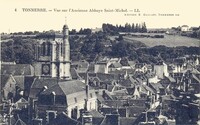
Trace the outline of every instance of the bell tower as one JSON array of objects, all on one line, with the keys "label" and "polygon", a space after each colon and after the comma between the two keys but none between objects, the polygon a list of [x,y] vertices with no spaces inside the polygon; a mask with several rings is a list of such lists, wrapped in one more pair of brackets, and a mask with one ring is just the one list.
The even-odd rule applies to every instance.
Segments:
[{"label": "bell tower", "polygon": [[61,74],[61,78],[66,79],[71,79],[70,68],[70,51],[69,36],[69,29],[66,23],[63,27],[63,32],[62,30],[63,36],[63,45],[62,43],[63,47],[62,46],[63,51],[62,49],[63,61],[61,62],[62,68],[63,70]]},{"label": "bell tower", "polygon": [[69,29],[66,23],[63,27],[62,31],[63,32],[58,34],[56,33],[42,34],[42,35],[38,37],[38,43],[35,48],[36,53],[35,58],[36,56],[37,61],[34,65],[35,71],[35,76],[50,77],[55,77],[59,79],[71,80],[70,67],[70,53],[69,34]]}]

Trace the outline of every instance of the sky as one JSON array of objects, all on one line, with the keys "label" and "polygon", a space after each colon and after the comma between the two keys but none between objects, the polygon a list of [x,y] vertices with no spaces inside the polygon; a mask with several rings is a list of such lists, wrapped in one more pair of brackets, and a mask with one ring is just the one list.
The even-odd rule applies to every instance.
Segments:
[{"label": "sky", "polygon": [[[101,27],[103,23],[108,23],[122,25],[126,23],[140,23],[145,22],[148,28],[170,28],[174,26],[188,25],[189,26],[200,26],[200,17],[198,13],[200,12],[200,0],[137,0],[0,0],[0,12],[1,18],[0,29],[0,33],[3,32],[7,33],[12,32],[38,31],[57,30],[61,30],[66,21],[69,28],[70,29],[91,28]],[[23,11],[23,8],[45,8],[48,12],[27,12]],[[87,10],[94,9],[103,10],[103,12],[69,12],[69,8],[70,9],[74,9]],[[104,9],[110,10],[121,9],[127,9],[129,12],[105,12]],[[157,14],[176,14],[176,16],[159,16]],[[67,10],[68,12],[60,12],[54,11],[54,9],[61,10]],[[156,14],[157,16],[145,16],[143,14],[149,15]],[[135,9],[137,9],[141,12],[131,12]],[[129,14],[129,16],[125,16],[125,14]],[[47,10],[52,10],[51,12]]]}]

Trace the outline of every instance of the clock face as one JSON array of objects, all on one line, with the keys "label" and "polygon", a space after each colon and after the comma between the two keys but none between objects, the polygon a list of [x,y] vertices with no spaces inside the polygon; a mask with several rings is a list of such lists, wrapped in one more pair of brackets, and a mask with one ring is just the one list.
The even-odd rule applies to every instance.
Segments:
[{"label": "clock face", "polygon": [[50,65],[46,64],[42,65],[42,70],[43,74],[49,74],[50,72]]}]

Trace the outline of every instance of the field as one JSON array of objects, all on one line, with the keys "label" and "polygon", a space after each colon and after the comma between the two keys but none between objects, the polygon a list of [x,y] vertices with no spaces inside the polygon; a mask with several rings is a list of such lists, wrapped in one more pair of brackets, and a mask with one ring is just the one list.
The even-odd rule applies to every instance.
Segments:
[{"label": "field", "polygon": [[164,45],[169,47],[184,46],[200,46],[200,40],[198,39],[191,38],[183,36],[173,35],[171,35],[161,34],[164,35],[164,38],[150,38],[145,37],[141,38],[132,36],[131,35],[125,36],[123,38],[128,41],[130,42],[139,41],[145,44],[150,47],[161,45]]}]

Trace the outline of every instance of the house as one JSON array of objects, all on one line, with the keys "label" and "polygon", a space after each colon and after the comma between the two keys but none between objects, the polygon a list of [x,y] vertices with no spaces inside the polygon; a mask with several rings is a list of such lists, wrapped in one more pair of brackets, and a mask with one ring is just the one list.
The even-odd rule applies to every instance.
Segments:
[{"label": "house", "polygon": [[74,119],[69,117],[65,112],[61,112],[63,113],[58,114],[55,118],[50,120],[48,125],[82,125],[81,122],[78,121]]},{"label": "house", "polygon": [[16,101],[22,97],[26,99],[28,99],[28,93],[30,92],[30,88],[33,82],[34,78],[33,76],[20,76],[16,75],[18,76],[8,75],[1,75],[1,88],[2,88],[1,92],[2,96],[3,94],[2,99],[8,100],[9,99],[15,99],[12,101]]},{"label": "house", "polygon": [[166,65],[164,62],[160,62],[156,64],[153,66],[153,72],[155,72],[155,73],[158,77],[159,79],[163,79],[165,75],[166,77],[169,76],[168,69],[167,63]]},{"label": "house", "polygon": [[64,111],[67,115],[69,117],[74,119],[78,119],[80,117],[81,113],[80,111],[84,109],[89,111],[92,110],[96,110],[97,108],[97,98],[94,90],[90,89],[89,88],[86,84],[80,81],[76,80],[72,80],[70,81],[60,81],[56,82],[53,86],[50,87],[45,89],[39,93],[36,111],[38,117],[44,119],[43,123],[49,123],[51,119],[55,118],[56,116]]},{"label": "house", "polygon": [[97,62],[94,66],[94,73],[108,73],[108,68],[109,62],[107,61],[100,61],[102,62]]},{"label": "house", "polygon": [[189,26],[187,25],[182,25],[181,27],[181,31],[184,32],[190,31],[189,30]]},{"label": "house", "polygon": [[1,89],[2,87],[1,94],[3,95],[2,98],[3,99],[7,100],[12,99],[15,97],[16,93],[16,81],[13,76],[14,75],[1,75]]},{"label": "house", "polygon": [[17,101],[16,100],[15,105],[17,109],[24,109],[28,107],[28,101],[22,97]]}]

